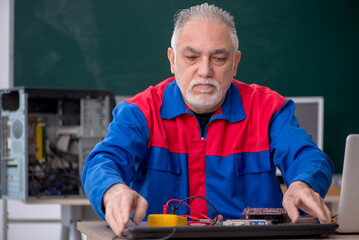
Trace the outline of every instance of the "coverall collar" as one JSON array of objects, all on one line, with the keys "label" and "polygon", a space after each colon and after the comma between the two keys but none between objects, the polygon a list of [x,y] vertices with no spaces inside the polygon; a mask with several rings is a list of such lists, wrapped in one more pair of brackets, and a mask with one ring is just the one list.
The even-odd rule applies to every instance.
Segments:
[{"label": "coverall collar", "polygon": [[[161,118],[166,119],[170,119],[174,118],[179,115],[186,113],[192,113],[190,109],[186,105],[184,101],[180,90],[177,84],[176,79],[167,85],[164,91],[163,95],[162,106],[160,112]],[[225,119],[231,122],[237,122],[243,120],[246,116],[242,103],[239,91],[236,85],[232,82],[227,92],[226,98],[220,109],[219,108],[213,116],[217,119]]]}]

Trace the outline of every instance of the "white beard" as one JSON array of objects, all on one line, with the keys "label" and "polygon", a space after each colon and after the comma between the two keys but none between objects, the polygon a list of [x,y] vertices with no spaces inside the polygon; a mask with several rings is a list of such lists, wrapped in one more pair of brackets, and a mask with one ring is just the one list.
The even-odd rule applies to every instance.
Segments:
[{"label": "white beard", "polygon": [[[181,84],[181,80],[177,81],[179,87],[184,97],[188,104],[189,104],[196,108],[205,110],[206,109],[210,109],[214,107],[219,104],[222,99],[223,95],[222,87],[221,86],[216,80],[209,78],[198,78],[191,81],[187,89],[185,90]],[[196,90],[200,93],[196,94],[193,93],[193,88],[198,84],[209,84],[215,86],[214,93],[210,94],[209,93],[214,90],[211,88],[206,89],[202,89]]]}]

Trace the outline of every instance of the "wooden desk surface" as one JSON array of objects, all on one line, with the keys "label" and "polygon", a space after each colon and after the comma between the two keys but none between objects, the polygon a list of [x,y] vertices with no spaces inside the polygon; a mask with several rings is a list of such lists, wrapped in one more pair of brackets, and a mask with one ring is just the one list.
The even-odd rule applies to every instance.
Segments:
[{"label": "wooden desk surface", "polygon": [[[107,223],[103,221],[99,221],[101,222],[77,222],[77,229],[81,232],[87,236],[88,240],[112,240],[115,236],[111,229],[107,227]],[[344,235],[334,234],[324,239],[345,240],[359,240],[359,234],[351,235]],[[126,239],[124,238],[118,237],[120,238],[115,238],[118,239]],[[296,239],[299,240],[301,239]]]},{"label": "wooden desk surface", "polygon": [[26,204],[52,204],[69,205],[75,205],[86,206],[90,206],[90,203],[88,199],[86,198],[64,198],[62,199],[40,199],[28,200],[22,201]]},{"label": "wooden desk surface", "polygon": [[102,221],[98,222],[77,222],[77,228],[79,231],[87,236],[88,240],[111,240],[116,236],[113,231],[109,228],[106,226],[108,226],[106,222]]}]

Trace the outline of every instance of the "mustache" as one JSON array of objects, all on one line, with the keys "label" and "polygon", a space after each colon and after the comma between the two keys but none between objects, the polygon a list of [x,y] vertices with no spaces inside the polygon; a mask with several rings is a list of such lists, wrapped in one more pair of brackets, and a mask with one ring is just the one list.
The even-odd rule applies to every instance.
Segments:
[{"label": "mustache", "polygon": [[196,85],[203,84],[207,84],[212,85],[216,88],[219,89],[220,87],[219,82],[215,80],[210,78],[197,78],[193,80],[189,83],[188,89],[194,89],[192,88]]}]

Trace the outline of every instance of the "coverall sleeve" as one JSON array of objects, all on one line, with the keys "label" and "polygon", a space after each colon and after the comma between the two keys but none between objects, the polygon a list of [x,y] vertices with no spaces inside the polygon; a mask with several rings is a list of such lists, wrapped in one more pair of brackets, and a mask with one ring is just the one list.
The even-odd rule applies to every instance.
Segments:
[{"label": "coverall sleeve", "polygon": [[326,154],[319,149],[312,139],[311,135],[307,134],[304,128],[300,128],[297,120],[294,114],[295,105],[292,100],[287,100],[276,114],[272,117],[270,124],[269,133],[271,154],[274,164],[281,170],[285,184],[288,187],[293,181],[303,181],[310,185],[310,186],[324,198],[331,184],[332,176],[334,167],[332,162]]},{"label": "coverall sleeve", "polygon": [[122,102],[113,110],[113,121],[110,123],[107,135],[102,142],[98,143],[89,155],[84,166],[82,178],[82,182],[84,190],[95,212],[104,220],[104,212],[102,206],[103,197],[108,188],[117,183],[123,183],[129,186],[133,178],[136,169],[144,160],[147,153],[147,147],[149,139],[149,134],[148,125],[145,116],[135,104]]}]

